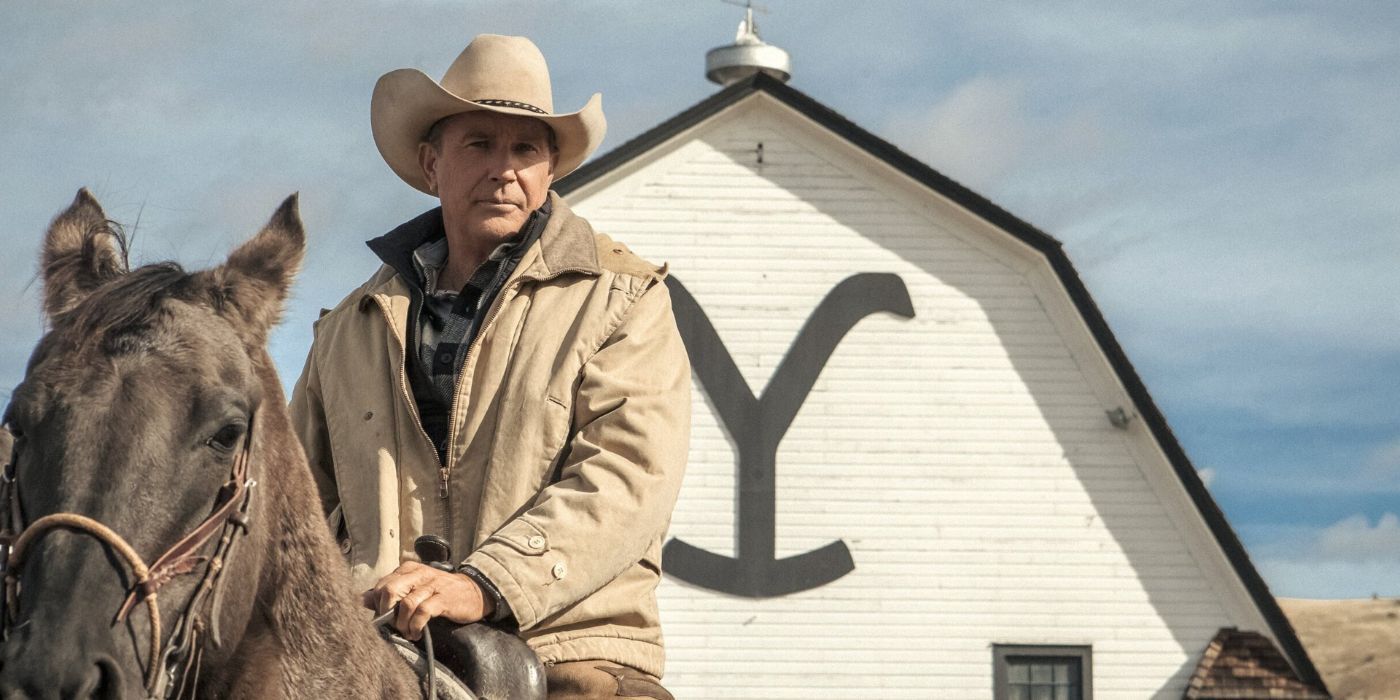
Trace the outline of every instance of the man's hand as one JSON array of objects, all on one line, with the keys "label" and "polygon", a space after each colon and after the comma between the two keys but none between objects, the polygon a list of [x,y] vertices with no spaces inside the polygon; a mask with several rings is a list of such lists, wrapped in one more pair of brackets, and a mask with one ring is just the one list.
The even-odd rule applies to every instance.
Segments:
[{"label": "man's hand", "polygon": [[486,616],[484,595],[478,585],[465,575],[446,572],[417,562],[409,561],[403,563],[393,572],[378,581],[374,587],[362,595],[362,604],[379,614],[387,612],[397,603],[398,609],[393,625],[408,640],[417,641],[431,618],[442,617],[459,624],[478,622]]}]

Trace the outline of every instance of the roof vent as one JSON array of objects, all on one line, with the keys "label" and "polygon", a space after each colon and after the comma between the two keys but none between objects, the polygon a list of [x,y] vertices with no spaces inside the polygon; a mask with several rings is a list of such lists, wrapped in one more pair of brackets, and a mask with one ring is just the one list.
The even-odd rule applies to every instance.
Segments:
[{"label": "roof vent", "polygon": [[[763,42],[759,35],[753,15],[755,9],[751,1],[745,3],[746,15],[739,25],[733,44],[712,49],[706,53],[706,77],[711,81],[725,86],[745,79],[757,73],[762,72],[784,83],[790,79],[790,59],[787,52],[780,48]],[[740,4],[731,0],[725,0],[731,4]]]}]

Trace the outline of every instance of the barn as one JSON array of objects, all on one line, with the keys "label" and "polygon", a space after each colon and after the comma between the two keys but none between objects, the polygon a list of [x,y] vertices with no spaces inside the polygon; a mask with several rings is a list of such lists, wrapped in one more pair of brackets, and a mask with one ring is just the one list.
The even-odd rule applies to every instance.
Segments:
[{"label": "barn", "polygon": [[670,263],[674,307],[694,366],[693,442],[689,467],[666,547],[660,598],[668,648],[667,685],[681,698],[1327,698],[1327,690],[1302,645],[1108,327],[1058,241],[866,131],[776,77],[753,73],[591,163],[556,186],[582,215],[647,258]]}]

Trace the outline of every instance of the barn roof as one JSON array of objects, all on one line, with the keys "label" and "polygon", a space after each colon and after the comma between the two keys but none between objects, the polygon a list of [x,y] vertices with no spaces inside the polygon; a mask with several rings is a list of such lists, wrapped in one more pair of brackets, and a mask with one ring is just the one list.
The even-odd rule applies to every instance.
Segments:
[{"label": "barn roof", "polygon": [[726,88],[581,167],[553,188],[563,195],[574,192],[754,94],[762,92],[808,118],[839,137],[1020,240],[1045,256],[1133,401],[1141,417],[1171,463],[1175,473],[1259,609],[1302,681],[1321,690],[1326,687],[1302,644],[1219,507],[1210,494],[1068,258],[1060,241],[861,127],[793,87],[760,73]]}]

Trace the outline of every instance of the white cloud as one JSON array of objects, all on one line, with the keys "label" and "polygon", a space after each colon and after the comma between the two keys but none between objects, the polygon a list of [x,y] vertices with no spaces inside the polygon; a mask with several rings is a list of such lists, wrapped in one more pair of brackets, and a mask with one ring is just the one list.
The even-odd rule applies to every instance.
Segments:
[{"label": "white cloud", "polygon": [[1400,559],[1375,559],[1362,562],[1310,561],[1295,559],[1262,558],[1258,560],[1258,565],[1273,594],[1280,597],[1327,599],[1345,599],[1364,598],[1376,595],[1387,597],[1400,596]]},{"label": "white cloud", "polygon": [[1379,594],[1385,596],[1400,596],[1400,516],[1393,512],[1386,512],[1373,522],[1364,514],[1356,514],[1322,528],[1296,527],[1281,529],[1285,536],[1255,548],[1261,571],[1276,595],[1321,598],[1356,598]]},{"label": "white cloud", "polygon": [[1216,469],[1209,467],[1197,469],[1197,473],[1204,485],[1209,488],[1215,481],[1217,474]]},{"label": "white cloud", "polygon": [[1032,130],[1025,113],[1024,88],[1018,81],[979,76],[964,83],[926,113],[893,119],[886,131],[908,145],[915,154],[946,174],[973,188],[989,186],[1022,160],[1025,144]]},{"label": "white cloud", "polygon": [[[931,107],[911,109],[886,117],[880,133],[944,174],[973,189],[988,193],[1016,186],[1024,171],[1062,162],[1096,158],[1104,148],[1107,137],[1096,109],[1082,106],[1058,107],[1053,114],[1038,113],[1034,108],[1037,97],[1024,79],[979,75],[962,82]],[[1093,211],[1103,204],[1099,188],[1091,187],[1086,190],[1064,192],[1052,219],[1065,220],[1064,202],[1076,202],[1071,211]]]},{"label": "white cloud", "polygon": [[[1367,517],[1359,514],[1340,521],[1318,533],[1312,552],[1319,560],[1364,563],[1379,559],[1400,562],[1400,517],[1390,512],[1384,514],[1372,525]],[[1400,587],[1400,579],[1394,584]]]}]

